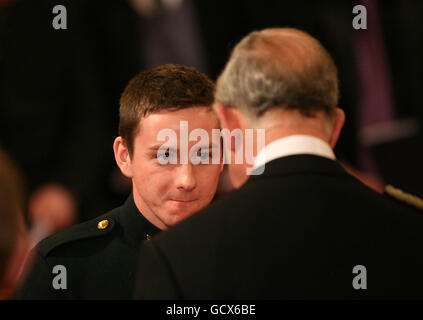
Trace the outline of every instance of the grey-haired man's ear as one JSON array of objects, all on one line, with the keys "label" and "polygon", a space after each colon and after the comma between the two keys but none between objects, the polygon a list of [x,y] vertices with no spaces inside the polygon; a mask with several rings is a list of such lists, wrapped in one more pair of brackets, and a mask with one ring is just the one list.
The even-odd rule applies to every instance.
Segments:
[{"label": "grey-haired man's ear", "polygon": [[342,129],[345,122],[345,114],[343,110],[339,108],[336,108],[334,113],[333,120],[333,128],[331,136],[329,140],[329,143],[332,149],[335,147],[340,135]]}]

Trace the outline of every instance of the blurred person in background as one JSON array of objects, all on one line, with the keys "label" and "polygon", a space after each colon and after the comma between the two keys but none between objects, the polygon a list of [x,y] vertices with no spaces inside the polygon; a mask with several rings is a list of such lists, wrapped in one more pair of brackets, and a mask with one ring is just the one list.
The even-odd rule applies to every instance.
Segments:
[{"label": "blurred person in background", "polygon": [[69,225],[68,216],[49,215],[31,216],[31,226],[29,229],[25,220],[26,187],[24,182],[25,180],[17,166],[2,148],[0,148],[0,236],[0,252],[0,299],[8,299],[17,285],[25,278],[27,271],[31,268],[33,257],[30,253],[31,249],[42,239],[51,233]]},{"label": "blurred person in background", "polygon": [[23,218],[24,204],[24,188],[22,183],[22,179],[15,165],[1,147],[0,150],[0,299],[8,299],[16,286],[21,275],[29,243]]}]

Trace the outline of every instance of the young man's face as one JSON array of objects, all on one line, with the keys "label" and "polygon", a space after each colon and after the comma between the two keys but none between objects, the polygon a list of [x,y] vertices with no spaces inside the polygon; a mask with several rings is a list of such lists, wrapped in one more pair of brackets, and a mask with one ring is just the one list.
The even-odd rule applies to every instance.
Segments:
[{"label": "young man's face", "polygon": [[[132,178],[134,198],[137,207],[148,220],[161,229],[166,229],[182,220],[208,205],[215,194],[222,166],[221,161],[217,164],[212,164],[212,129],[219,129],[219,122],[211,108],[203,107],[195,107],[174,111],[166,110],[150,114],[141,120],[139,132],[134,139],[134,148],[132,156],[129,158],[127,171],[122,170],[125,175]],[[181,132],[180,127],[181,121],[188,121],[188,137],[192,130],[200,128],[208,132],[209,144],[202,148],[202,152],[195,147],[200,140],[187,142],[188,163],[182,164],[179,156]],[[177,145],[173,145],[164,152],[158,147],[169,144],[169,140],[163,141],[158,140],[159,132],[164,129],[171,129],[176,133]],[[209,156],[206,151],[210,152],[209,164],[192,164],[190,160],[192,156],[199,156],[203,159]],[[176,156],[177,164],[161,164],[160,159],[171,159]],[[220,149],[220,145],[213,147]]]}]

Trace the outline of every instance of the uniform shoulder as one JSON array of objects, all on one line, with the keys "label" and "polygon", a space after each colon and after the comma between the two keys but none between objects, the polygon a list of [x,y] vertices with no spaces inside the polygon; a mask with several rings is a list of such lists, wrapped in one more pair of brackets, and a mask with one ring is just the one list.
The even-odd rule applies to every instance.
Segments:
[{"label": "uniform shoulder", "polygon": [[111,233],[114,228],[115,228],[117,215],[119,214],[121,207],[118,207],[98,217],[76,225],[70,227],[51,235],[40,241],[37,247],[38,251],[43,257],[47,257],[53,250],[65,244],[78,240],[97,237],[101,237]]},{"label": "uniform shoulder", "polygon": [[406,192],[398,188],[396,188],[391,185],[387,185],[385,188],[385,195],[396,200],[415,208],[423,211],[423,200],[419,197]]}]

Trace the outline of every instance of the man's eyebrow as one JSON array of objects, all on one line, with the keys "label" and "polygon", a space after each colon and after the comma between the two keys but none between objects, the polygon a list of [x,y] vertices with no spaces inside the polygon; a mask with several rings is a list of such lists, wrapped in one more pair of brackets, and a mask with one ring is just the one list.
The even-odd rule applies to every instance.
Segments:
[{"label": "man's eyebrow", "polygon": [[160,149],[161,147],[171,150],[178,150],[170,146],[167,146],[163,143],[160,144],[156,144],[149,147],[148,149],[152,151],[156,151]]},{"label": "man's eyebrow", "polygon": [[155,144],[157,145],[153,145],[148,148],[150,150],[154,151],[159,149],[162,145],[163,144]]},{"label": "man's eyebrow", "polygon": [[[157,144],[150,146],[148,149],[152,151],[156,151],[160,149],[162,146],[170,150],[179,150],[179,147],[178,149],[172,148],[174,147],[167,146],[164,144]],[[198,149],[207,147],[211,149],[215,148],[219,148],[220,146],[220,145],[212,143],[208,144],[210,145],[201,145],[196,148]]]},{"label": "man's eyebrow", "polygon": [[210,143],[209,145],[203,145],[197,146],[197,150],[202,148],[206,148],[208,147],[210,149],[218,148],[221,146],[217,144]]}]

